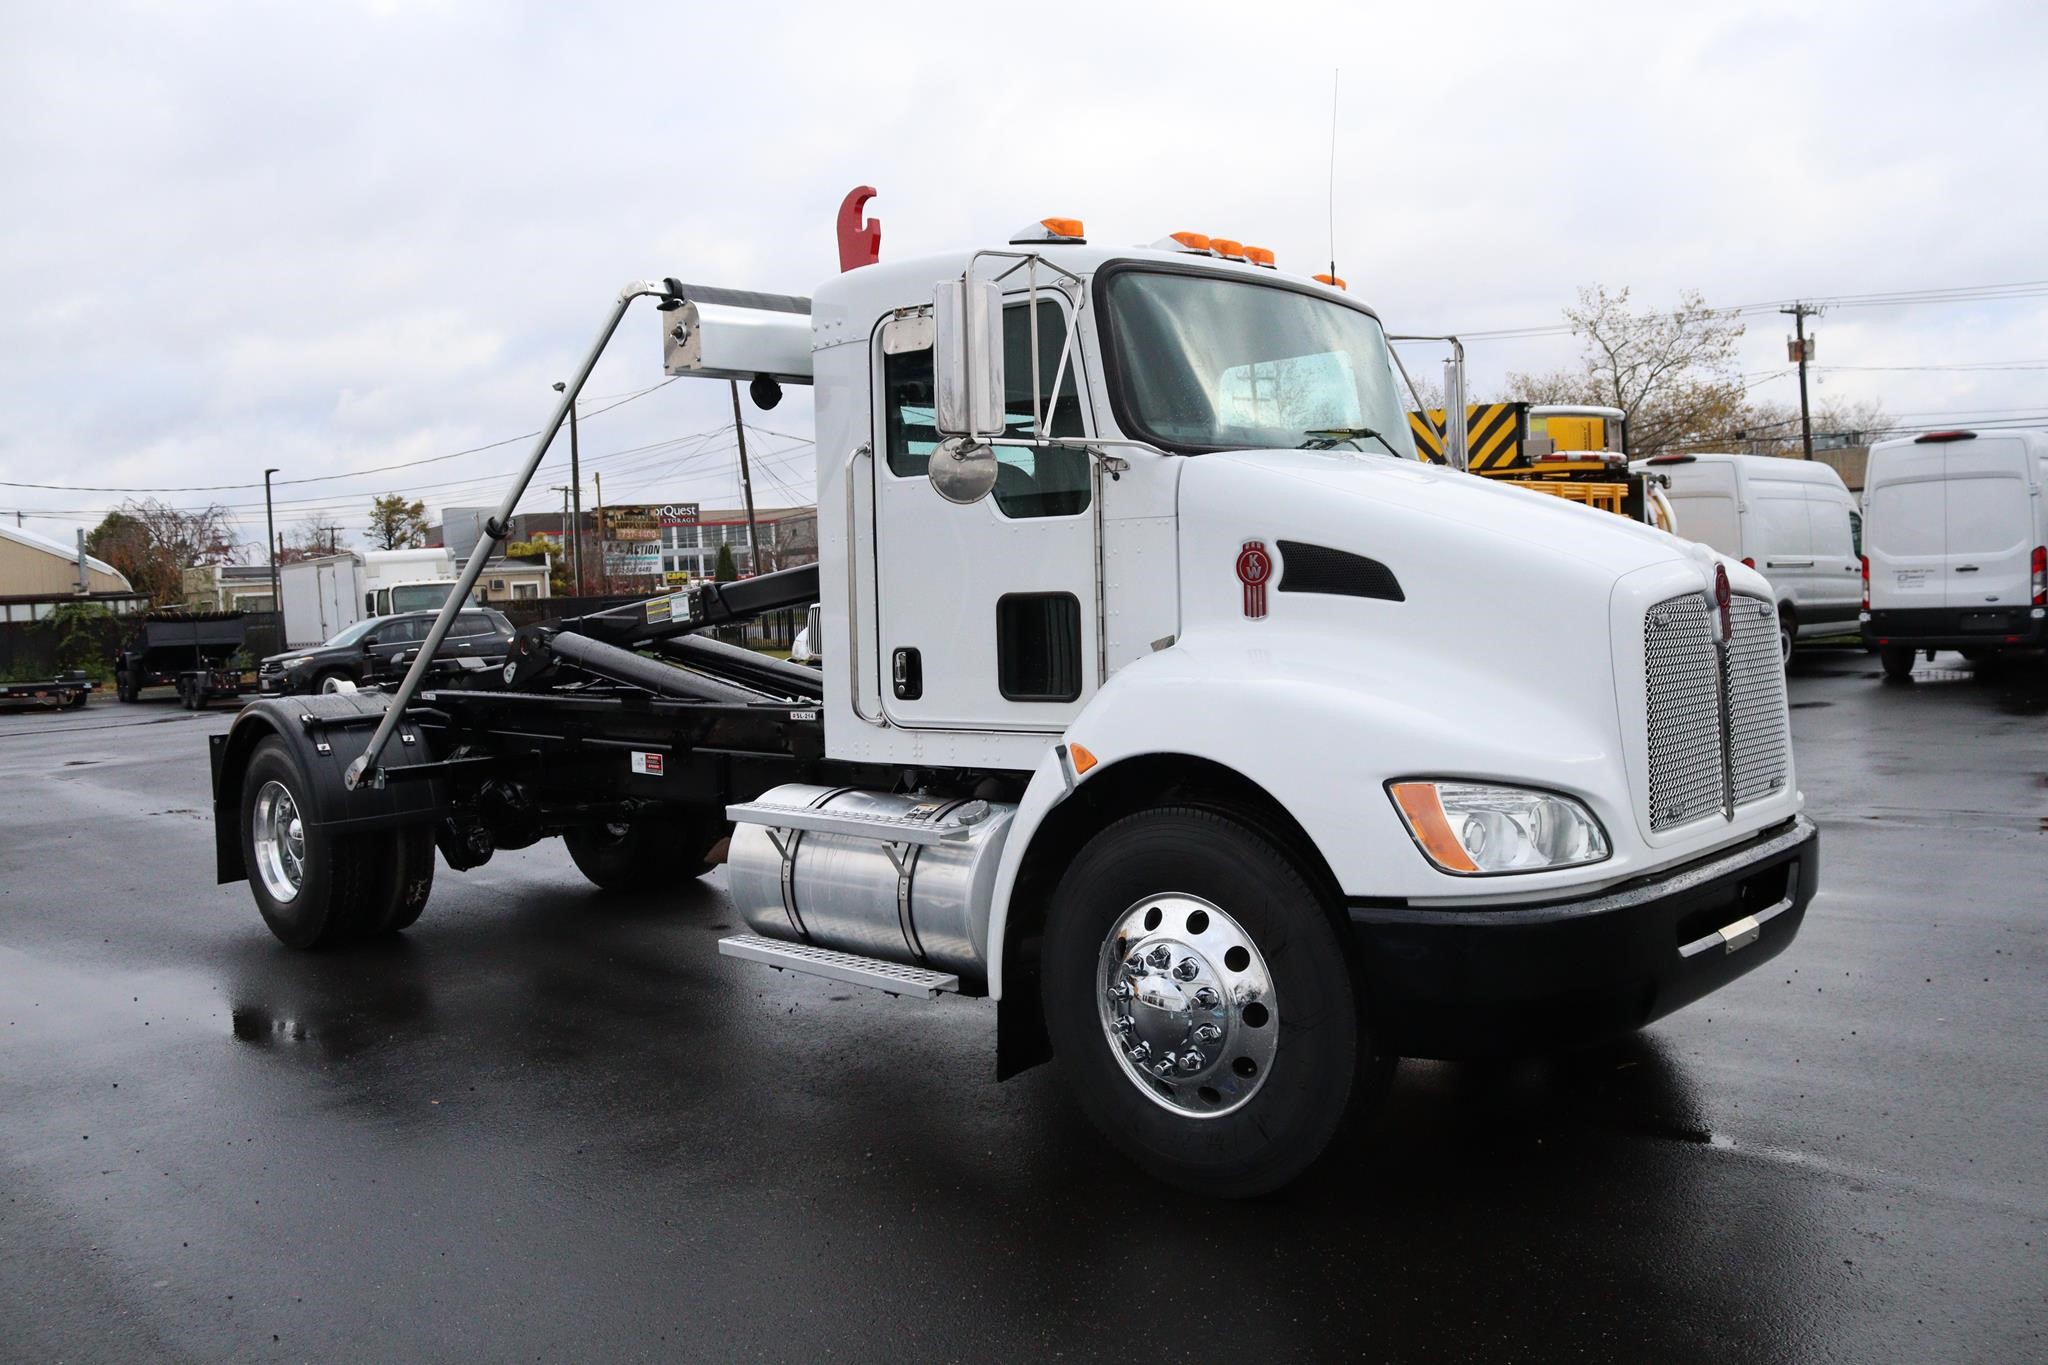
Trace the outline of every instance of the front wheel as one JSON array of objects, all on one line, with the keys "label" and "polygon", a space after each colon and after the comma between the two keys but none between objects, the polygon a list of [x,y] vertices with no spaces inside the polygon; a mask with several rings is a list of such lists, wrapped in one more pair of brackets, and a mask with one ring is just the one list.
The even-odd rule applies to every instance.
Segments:
[{"label": "front wheel", "polygon": [[1779,643],[1782,664],[1788,665],[1793,653],[1796,637],[1796,624],[1789,612],[1781,612],[1778,619]]},{"label": "front wheel", "polygon": [[1880,661],[1887,678],[1902,679],[1910,677],[1914,667],[1916,653],[1911,647],[1897,646],[1881,646],[1879,650]]},{"label": "front wheel", "polygon": [[1169,808],[1128,816],[1097,835],[1074,860],[1059,886],[1047,927],[1041,978],[1046,1028],[1083,1107],[1102,1133],[1154,1176],[1193,1191],[1230,1196],[1263,1194],[1292,1180],[1326,1149],[1358,1097],[1371,1098],[1374,1069],[1346,957],[1325,905],[1288,856],[1248,826],[1212,810]]}]

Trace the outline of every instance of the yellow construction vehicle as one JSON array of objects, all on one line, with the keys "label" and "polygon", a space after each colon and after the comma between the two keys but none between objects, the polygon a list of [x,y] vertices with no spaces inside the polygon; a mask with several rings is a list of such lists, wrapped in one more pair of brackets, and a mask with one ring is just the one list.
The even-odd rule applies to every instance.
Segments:
[{"label": "yellow construction vehicle", "polygon": [[[1466,471],[1672,529],[1671,510],[1653,480],[1631,474],[1626,449],[1626,415],[1620,408],[1504,402],[1467,405],[1463,437]],[[1456,463],[1457,433],[1447,430],[1445,409],[1409,412],[1408,419],[1419,459],[1432,463]]]}]

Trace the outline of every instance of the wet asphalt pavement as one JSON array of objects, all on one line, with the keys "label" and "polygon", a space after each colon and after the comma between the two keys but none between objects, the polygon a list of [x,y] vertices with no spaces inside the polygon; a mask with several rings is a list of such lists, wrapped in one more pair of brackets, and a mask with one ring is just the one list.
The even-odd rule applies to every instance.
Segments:
[{"label": "wet asphalt pavement", "polygon": [[98,700],[81,713],[0,715],[0,1358],[24,1360],[1226,1357],[1231,1359],[2018,1360],[2048,1358],[2048,690],[2029,679],[1977,679],[1950,654],[1911,686],[1886,686],[1861,652],[1817,652],[1795,661],[1791,695],[1801,781],[1824,836],[1822,888],[1791,951],[1621,1047],[1511,1065],[1404,1064],[1384,1112],[1356,1141],[1279,1197],[1213,1204],[1149,1184],[1093,1136],[1050,1067],[993,1084],[994,1009],[983,1002],[911,1003],[719,959],[714,940],[734,925],[717,876],[641,900],[600,898],[554,842],[440,879],[422,922],[400,942],[326,955],[292,954],[269,937],[242,885],[214,886],[204,738],[231,718]]}]

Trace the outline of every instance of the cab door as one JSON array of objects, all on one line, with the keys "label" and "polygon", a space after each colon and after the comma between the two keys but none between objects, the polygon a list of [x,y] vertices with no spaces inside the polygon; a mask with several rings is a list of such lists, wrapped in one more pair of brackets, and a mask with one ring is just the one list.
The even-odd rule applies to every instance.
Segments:
[{"label": "cab door", "polygon": [[[873,525],[880,698],[888,720],[904,728],[1059,732],[1078,713],[1099,679],[1093,469],[1084,451],[998,447],[999,474],[992,494],[971,506],[942,499],[928,480],[929,459],[935,447],[932,329],[923,317],[907,316],[886,321],[871,340],[875,401]],[[1038,381],[1049,434],[1080,437],[1090,432],[1077,361],[1070,361],[1056,401],[1052,391],[1071,317],[1065,298],[1041,294],[1037,305]],[[1020,295],[1005,310],[1006,435],[1031,436],[1033,419],[1030,315]]]},{"label": "cab door", "polygon": [[1814,563],[1808,591],[1802,596],[1799,614],[1800,625],[1817,627],[1812,634],[1829,634],[1855,622],[1861,602],[1861,580],[1852,522],[1853,506],[1846,493],[1826,485],[1807,484],[1805,489]]}]

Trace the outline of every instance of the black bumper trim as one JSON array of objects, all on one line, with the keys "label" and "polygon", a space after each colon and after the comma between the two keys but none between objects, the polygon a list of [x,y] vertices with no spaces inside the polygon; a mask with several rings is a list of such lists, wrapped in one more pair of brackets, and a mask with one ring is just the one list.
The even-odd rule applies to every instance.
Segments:
[{"label": "black bumper trim", "polygon": [[1594,896],[1536,905],[1455,910],[1353,905],[1349,913],[1377,1047],[1400,1055],[1438,1057],[1498,1055],[1573,1046],[1633,1031],[1709,993],[1782,952],[1796,934],[1818,882],[1818,829],[1804,816],[1674,871],[1631,882]]},{"label": "black bumper trim", "polygon": [[[2039,646],[2048,640],[2048,619],[2035,618],[2032,606],[1985,606],[1962,608],[1900,608],[1873,610],[1859,628],[1865,645],[1908,646],[1915,649],[1953,649]],[[2005,617],[2005,624],[1991,629],[1964,629],[1964,618]]]}]

